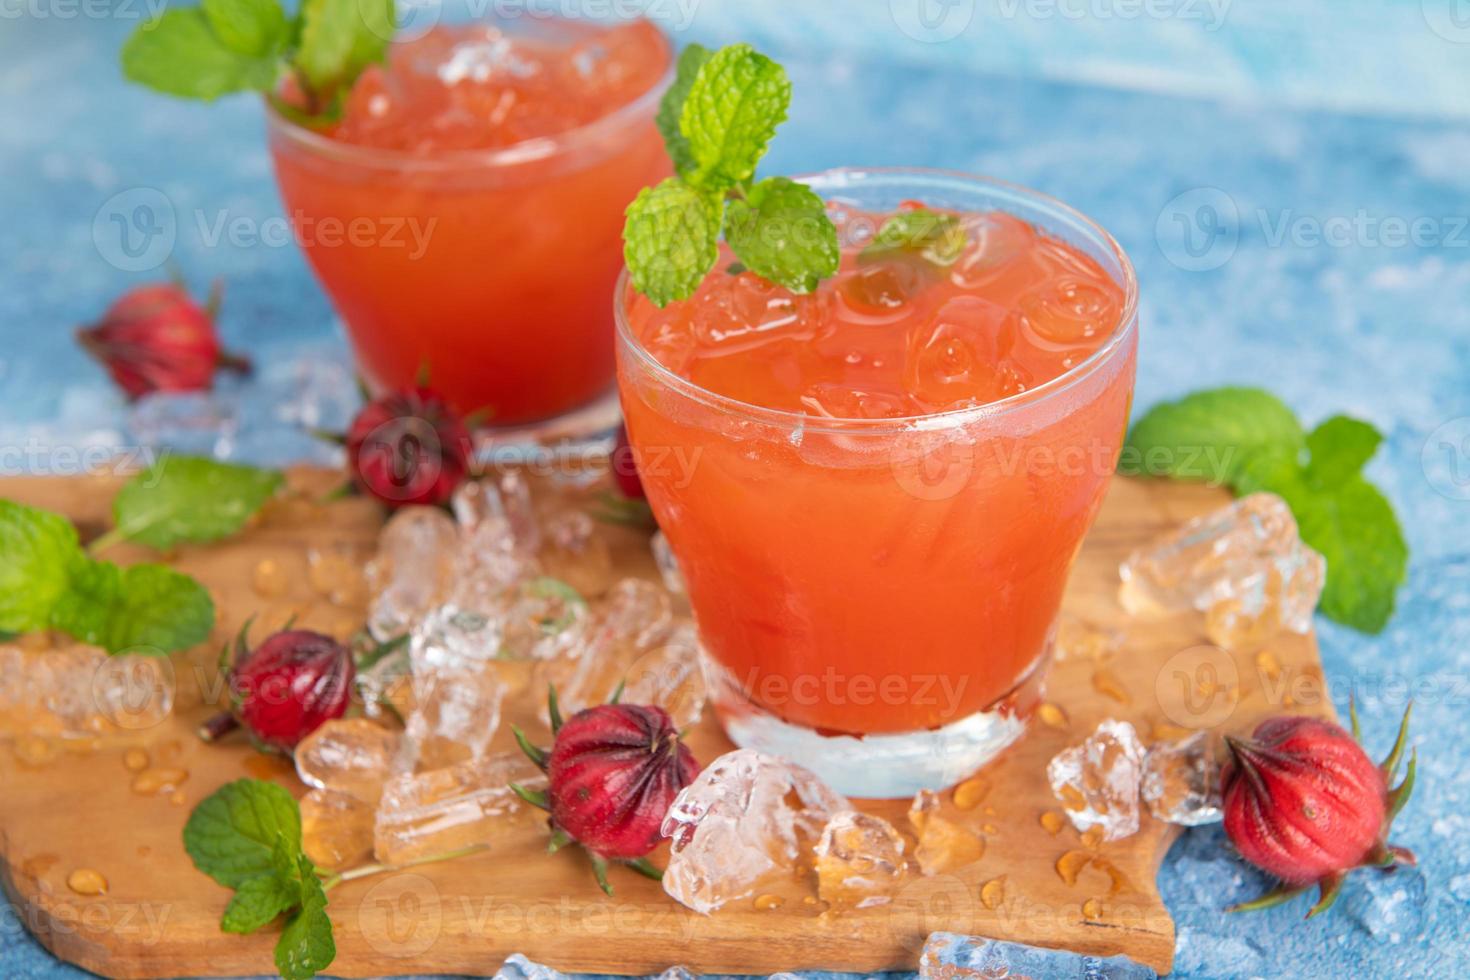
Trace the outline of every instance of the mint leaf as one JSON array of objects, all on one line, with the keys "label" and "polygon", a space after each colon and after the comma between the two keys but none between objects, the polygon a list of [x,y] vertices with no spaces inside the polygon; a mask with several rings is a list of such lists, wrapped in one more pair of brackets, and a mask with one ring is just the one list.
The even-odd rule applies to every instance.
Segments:
[{"label": "mint leaf", "polygon": [[668,178],[655,187],[642,189],[627,209],[624,233],[624,257],[635,287],[658,306],[690,296],[718,257],[718,238],[720,223],[720,207],[718,197],[692,187],[679,178]]},{"label": "mint leaf", "polygon": [[1314,500],[1298,518],[1303,540],[1324,556],[1328,564],[1328,574],[1320,605],[1321,613],[1338,622],[1368,633],[1381,633],[1393,615],[1397,590],[1407,576],[1408,547],[1390,503],[1375,486],[1356,476],[1334,490]]},{"label": "mint leaf", "polygon": [[1176,401],[1156,405],[1133,425],[1121,453],[1119,472],[1208,481],[1214,484],[1232,484],[1248,461],[1264,453],[1296,455],[1306,443],[1300,424],[1290,409],[1276,397],[1259,388],[1227,387],[1193,393]]},{"label": "mint leaf", "polygon": [[359,72],[370,63],[381,60],[393,35],[395,20],[392,0],[303,0],[300,9],[300,38],[293,64],[312,90],[319,94],[338,92],[349,88]]},{"label": "mint leaf", "polygon": [[332,963],[336,952],[331,921],[326,913],[327,897],[310,861],[303,854],[299,859],[301,908],[289,918],[275,949],[275,961],[282,980],[309,980]]},{"label": "mint leaf", "polygon": [[279,472],[194,457],[166,457],[125,485],[114,500],[113,511],[118,534],[162,551],[182,542],[205,543],[232,535],[282,486],[283,478]]},{"label": "mint leaf", "polygon": [[285,789],[275,783],[259,780],[243,779],[226,784],[195,807],[183,831],[184,845],[197,869],[226,887],[239,888],[248,880],[276,872],[279,866],[274,857],[279,840],[291,855],[299,853],[301,846],[301,825],[298,805]]},{"label": "mint leaf", "polygon": [[290,27],[283,8],[277,0],[202,0],[200,8],[213,35],[227,48],[240,54],[264,58],[277,56],[283,51],[290,39]]},{"label": "mint leaf", "polygon": [[792,88],[783,68],[745,43],[721,48],[700,67],[684,101],[679,128],[686,140],[696,168],[688,179],[698,186],[722,190],[751,178],[779,124],[786,119]]},{"label": "mint leaf", "polygon": [[894,215],[886,219],[873,239],[859,254],[859,261],[881,260],[897,253],[916,254],[937,266],[946,267],[953,264],[962,254],[967,242],[967,237],[959,218],[952,214],[943,214],[924,208],[914,208]]},{"label": "mint leaf", "polygon": [[681,53],[678,60],[675,79],[662,98],[655,120],[656,125],[664,140],[666,148],[678,174],[686,175],[697,166],[687,139],[680,129],[681,114],[690,89],[699,71],[712,56],[711,50],[692,42]]},{"label": "mint leaf", "polygon": [[1383,439],[1382,435],[1369,423],[1339,415],[1324,421],[1306,437],[1306,443],[1310,456],[1307,471],[1307,480],[1320,487],[1330,487],[1338,485],[1357,475],[1376,452]]},{"label": "mint leaf", "polygon": [[75,563],[85,561],[75,529],[69,521],[59,515],[6,500],[0,500],[0,632],[20,633],[47,628],[54,608],[71,587],[71,569]]},{"label": "mint leaf", "polygon": [[83,555],[70,566],[68,590],[57,601],[52,611],[49,627],[62,631],[85,643],[105,647],[113,610],[119,603],[122,592],[122,571],[116,564],[88,560]]},{"label": "mint leaf", "polygon": [[1364,632],[1379,633],[1392,617],[1398,588],[1406,576],[1408,547],[1390,504],[1376,488],[1356,473],[1335,486],[1321,487],[1310,481],[1307,469],[1288,457],[1267,454],[1252,461],[1240,475],[1240,493],[1270,491],[1285,499],[1297,520],[1302,540],[1323,555],[1327,563],[1327,578],[1319,608],[1326,617]]},{"label": "mint leaf", "polygon": [[277,870],[242,882],[226,909],[221,922],[221,930],[228,933],[247,934],[265,926],[282,914],[298,907],[302,901],[302,885],[298,880],[281,875]]},{"label": "mint leaf", "polygon": [[840,259],[840,250],[836,230],[821,199],[810,187],[783,177],[771,177],[756,183],[744,198],[738,197],[730,202],[725,215],[725,235],[727,242],[746,267],[763,277],[798,293],[806,293],[815,289],[821,279],[836,273]]},{"label": "mint leaf", "polygon": [[[280,59],[274,55],[247,54],[234,49],[217,37],[203,11],[190,8],[167,10],[159,17],[140,26],[125,43],[121,53],[122,70],[127,78],[167,94],[209,101],[228,93],[244,91],[271,91],[280,75]],[[236,34],[234,39],[239,43],[244,35]]]},{"label": "mint leaf", "polygon": [[214,604],[206,589],[193,578],[162,565],[141,564],[129,567],[122,571],[120,594],[108,613],[108,623],[101,645],[112,652],[157,650],[165,653],[190,648],[208,639],[214,623]]},{"label": "mint leaf", "polygon": [[343,86],[350,87],[362,70],[372,64],[382,62],[386,57],[388,47],[396,32],[396,10],[394,0],[357,0],[362,23],[353,40],[353,44],[348,56],[346,69],[347,77],[340,81]]}]

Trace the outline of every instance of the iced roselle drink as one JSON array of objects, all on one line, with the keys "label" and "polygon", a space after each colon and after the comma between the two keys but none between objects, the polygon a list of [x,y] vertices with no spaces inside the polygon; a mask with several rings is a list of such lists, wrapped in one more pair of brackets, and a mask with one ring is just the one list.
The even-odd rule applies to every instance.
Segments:
[{"label": "iced roselle drink", "polygon": [[607,299],[618,273],[623,209],[638,189],[663,177],[670,169],[652,120],[671,56],[665,38],[647,22],[608,26],[526,16],[510,21],[437,26],[421,37],[392,44],[386,66],[373,66],[356,81],[339,122],[319,133],[271,113],[271,147],[282,196],[308,258],[346,324],[360,364],[371,382],[404,386],[427,363],[433,383],[464,411],[489,408],[492,425],[518,425],[567,413],[610,392],[613,376],[613,327]]},{"label": "iced roselle drink", "polygon": [[[826,197],[844,245],[840,271],[808,295],[795,295],[744,271],[726,253],[692,297],[661,309],[628,288],[621,295],[620,387],[627,423],[652,505],[678,557],[717,685],[721,718],[735,741],[794,758],[856,795],[888,795],[943,785],[971,771],[1016,737],[1035,702],[1069,571],[1105,493],[1125,429],[1135,369],[1134,288],[1128,261],[1105,233],[1055,202],[999,185],[928,173],[836,173],[810,181]],[[884,254],[862,245],[891,213],[918,203],[959,218],[964,250],[944,266],[907,252]]]}]

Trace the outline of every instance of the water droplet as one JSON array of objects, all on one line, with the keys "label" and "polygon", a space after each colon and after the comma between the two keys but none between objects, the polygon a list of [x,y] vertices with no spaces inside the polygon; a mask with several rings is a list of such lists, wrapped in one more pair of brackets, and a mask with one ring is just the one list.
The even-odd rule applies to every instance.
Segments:
[{"label": "water droplet", "polygon": [[1072,886],[1076,884],[1078,875],[1093,860],[1093,855],[1086,851],[1078,850],[1069,850],[1061,855],[1056,862],[1055,869],[1058,875],[1067,885]]},{"label": "water droplet", "polygon": [[131,772],[137,773],[147,768],[150,763],[149,755],[144,749],[134,747],[127,750],[124,755],[123,762],[126,769]]},{"label": "water droplet", "polygon": [[264,559],[256,564],[252,574],[252,587],[256,594],[265,598],[275,598],[285,594],[289,586],[289,578],[281,564],[273,559]]},{"label": "water droplet", "polygon": [[1064,710],[1055,704],[1048,702],[1044,702],[1037,707],[1037,718],[1048,726],[1055,729],[1064,730],[1069,727],[1069,720]]},{"label": "water droplet", "polygon": [[1109,670],[1099,669],[1093,674],[1092,683],[1095,690],[1123,705],[1130,705],[1131,697],[1115,674]]},{"label": "water droplet", "polygon": [[753,904],[756,909],[761,910],[772,910],[780,908],[784,903],[785,900],[780,895],[772,894],[763,894],[756,897]]},{"label": "water droplet", "polygon": [[41,767],[54,761],[60,753],[60,746],[53,740],[38,736],[23,736],[15,740],[12,750],[17,761],[28,767]]},{"label": "water droplet", "polygon": [[67,879],[67,885],[75,893],[88,896],[98,896],[106,894],[108,890],[108,883],[105,877],[95,870],[88,868],[80,868],[71,872]]},{"label": "water droplet", "polygon": [[1057,835],[1063,828],[1066,823],[1065,818],[1059,813],[1055,811],[1045,811],[1040,816],[1039,821],[1044,829],[1053,836]]},{"label": "water droplet", "polygon": [[174,791],[189,777],[188,770],[175,768],[148,768],[138,773],[133,780],[131,786],[132,791],[141,795],[155,795]]},{"label": "water droplet", "polygon": [[1002,875],[985,883],[981,890],[981,901],[987,909],[993,910],[997,909],[1003,904],[1005,896],[1005,886],[1006,876]]},{"label": "water droplet", "polygon": [[1101,918],[1103,914],[1103,909],[1102,904],[1097,898],[1089,898],[1082,904],[1082,914],[1086,919],[1093,920],[1097,920]]},{"label": "water droplet", "polygon": [[988,793],[991,787],[989,782],[984,776],[976,776],[962,782],[954,788],[952,799],[956,808],[967,811],[975,808],[984,798]]}]

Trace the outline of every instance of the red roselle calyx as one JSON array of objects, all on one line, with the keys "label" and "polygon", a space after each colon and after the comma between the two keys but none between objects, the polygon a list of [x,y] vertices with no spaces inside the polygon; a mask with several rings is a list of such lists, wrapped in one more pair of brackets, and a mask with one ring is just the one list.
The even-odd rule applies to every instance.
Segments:
[{"label": "red roselle calyx", "polygon": [[349,705],[355,672],[352,651],[329,636],[305,630],[285,630],[273,634],[251,651],[248,646],[243,628],[235,641],[233,662],[227,670],[234,711],[207,721],[199,733],[207,742],[242,724],[259,747],[289,753],[304,738],[327,721],[342,717]]},{"label": "red roselle calyx", "polygon": [[603,491],[600,501],[601,506],[593,515],[606,522],[646,529],[657,527],[646,495],[626,428],[620,425],[609,460],[609,465],[616,491]]},{"label": "red roselle calyx", "polygon": [[248,373],[251,366],[246,358],[223,351],[214,324],[221,297],[221,286],[216,283],[205,306],[196,303],[181,286],[168,284],[146,286],[129,291],[110,306],[99,323],[77,331],[78,340],[86,351],[106,368],[113,379],[131,400],[155,391],[178,392],[208,390],[219,369]]},{"label": "red roselle calyx", "polygon": [[1392,822],[1409,797],[1414,783],[1416,759],[1412,754],[1403,781],[1391,790],[1406,742],[1410,711],[1406,709],[1394,747],[1382,764],[1373,764],[1357,741],[1360,732],[1354,709],[1351,734],[1335,723],[1310,718],[1286,716],[1267,719],[1256,728],[1251,739],[1225,738],[1231,756],[1222,773],[1225,831],[1241,854],[1254,865],[1280,878],[1281,886],[1254,901],[1237,906],[1233,910],[1264,908],[1288,900],[1315,884],[1320,896],[1309,917],[1331,908],[1349,871],[1365,866],[1389,869],[1399,863],[1415,864],[1414,854],[1387,841]]},{"label": "red roselle calyx", "polygon": [[409,505],[445,505],[471,469],[472,443],[468,422],[434,390],[422,384],[417,385],[370,400],[355,417],[344,440],[353,482],[360,489],[393,508]]},{"label": "red roselle calyx", "polygon": [[620,426],[610,459],[610,463],[615,484],[619,492],[625,497],[631,500],[643,500],[646,496],[625,425]]},{"label": "red roselle calyx", "polygon": [[700,767],[667,713],[657,706],[618,704],[616,693],[611,703],[586,709],[563,721],[552,689],[549,703],[554,742],[549,753],[531,745],[519,728],[514,733],[525,753],[548,774],[548,788],[542,793],[515,786],[511,787],[525,800],[550,812],[551,852],[573,841],[583,847],[591,858],[599,886],[609,895],[613,893],[606,874],[609,859],[621,862],[655,880],[663,874],[644,857],[660,843],[662,821],[677,794],[697,776]]}]

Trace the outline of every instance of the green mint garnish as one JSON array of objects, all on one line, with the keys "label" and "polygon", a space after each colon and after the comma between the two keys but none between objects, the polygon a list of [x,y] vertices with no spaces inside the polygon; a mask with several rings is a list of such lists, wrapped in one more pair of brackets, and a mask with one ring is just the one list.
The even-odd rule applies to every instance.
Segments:
[{"label": "green mint garnish", "polygon": [[[205,543],[234,535],[284,483],[281,472],[193,457],[166,457],[129,481],[116,496],[113,506],[115,529],[108,534],[106,543],[125,538],[162,551],[184,542]],[[100,542],[93,545],[94,553],[107,545]]]},{"label": "green mint garnish", "polygon": [[695,169],[696,164],[687,139],[680,128],[680,120],[685,101],[699,71],[712,55],[708,49],[697,43],[692,43],[683,50],[677,63],[676,78],[662,99],[655,120],[678,174],[686,175]]},{"label": "green mint garnish", "polygon": [[83,642],[103,647],[110,652],[166,652],[188,648],[207,640],[214,623],[214,605],[207,591],[193,578],[162,565],[142,564],[121,568],[107,561],[86,561],[75,566],[70,589],[57,603],[52,612],[50,625]]},{"label": "green mint garnish", "polygon": [[805,186],[780,177],[754,181],[756,167],[789,107],[792,89],[783,67],[743,43],[711,52],[695,44],[685,49],[679,60],[675,81],[663,99],[656,120],[678,175],[640,193],[627,210],[624,254],[634,286],[660,307],[692,294],[717,260],[720,231],[745,268],[796,293],[811,292],[820,280],[836,271],[840,257],[836,230],[817,195]]},{"label": "green mint garnish", "polygon": [[1284,498],[1296,516],[1303,540],[1323,555],[1329,566],[1320,609],[1329,618],[1364,632],[1379,633],[1392,617],[1397,589],[1405,579],[1409,549],[1391,504],[1360,472],[1383,438],[1370,424],[1343,416],[1334,416],[1308,434],[1306,456],[1288,451],[1258,456],[1246,465],[1236,481],[1237,492],[1271,491]]},{"label": "green mint garnish", "polygon": [[736,44],[721,49],[701,63],[679,109],[679,127],[696,168],[686,175],[694,184],[720,190],[731,188],[751,178],[779,124],[786,119],[791,97],[791,86],[783,67],[745,44]]},{"label": "green mint garnish", "polygon": [[302,850],[301,818],[297,803],[285,789],[271,782],[247,779],[226,784],[196,807],[183,830],[184,846],[198,870],[236,892],[223,914],[221,930],[232,933],[251,933],[286,915],[286,922],[275,950],[276,965],[284,980],[308,980],[331,964],[336,953],[324,886],[315,867]]},{"label": "green mint garnish", "polygon": [[958,217],[952,214],[943,214],[924,208],[913,208],[893,215],[886,219],[871,242],[859,253],[859,260],[865,262],[878,261],[898,255],[916,255],[937,266],[947,267],[959,259],[967,243],[967,235]]},{"label": "green mint garnish", "polygon": [[141,564],[123,569],[109,562],[93,560],[81,547],[74,527],[61,515],[0,499],[0,630],[11,634],[52,628],[113,652],[171,652],[193,646],[206,640],[214,624],[214,606],[206,590],[194,579],[161,565]]},{"label": "green mint garnish", "polygon": [[722,201],[718,195],[692,186],[678,176],[641,190],[627,210],[624,232],[624,257],[636,288],[662,307],[674,299],[688,298],[718,258],[718,239]]},{"label": "green mint garnish", "polygon": [[1319,608],[1328,618],[1365,632],[1380,633],[1392,616],[1397,589],[1405,579],[1409,550],[1390,502],[1360,473],[1383,439],[1369,423],[1343,416],[1331,417],[1307,434],[1289,408],[1267,392],[1251,388],[1225,388],[1195,393],[1180,400],[1156,406],[1134,425],[1126,443],[1121,471],[1223,483],[1238,495],[1267,490],[1282,497],[1293,511],[1303,541],[1325,557],[1329,569]]},{"label": "green mint garnish", "polygon": [[1121,472],[1230,484],[1248,460],[1262,452],[1282,450],[1294,453],[1305,448],[1305,434],[1293,411],[1273,395],[1258,388],[1226,387],[1193,393],[1177,401],[1156,405],[1134,424],[1128,436]]},{"label": "green mint garnish", "polygon": [[[209,101],[226,94],[245,91],[265,92],[283,112],[307,122],[334,118],[344,97],[364,67],[383,59],[395,27],[394,0],[303,0],[299,14],[290,18],[277,0],[203,0],[199,8],[175,8],[140,26],[122,47],[121,62],[125,77],[170,95]],[[280,81],[289,74],[301,87],[305,110],[281,102],[276,96]]]},{"label": "green mint garnish", "polygon": [[0,499],[0,631],[16,634],[48,628],[53,610],[70,588],[73,562],[85,561],[75,528],[63,516]]},{"label": "green mint garnish", "polygon": [[816,288],[821,278],[835,272],[840,257],[836,231],[819,196],[808,186],[783,177],[771,177],[758,182],[743,196],[737,196],[728,203],[725,218],[725,236],[733,251],[757,274],[799,293],[810,292]]}]

